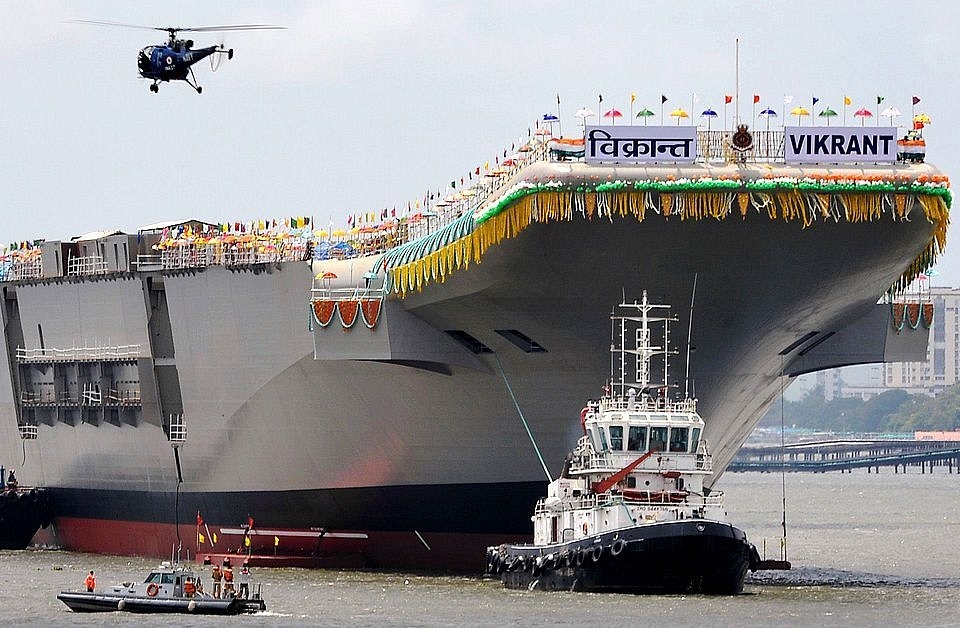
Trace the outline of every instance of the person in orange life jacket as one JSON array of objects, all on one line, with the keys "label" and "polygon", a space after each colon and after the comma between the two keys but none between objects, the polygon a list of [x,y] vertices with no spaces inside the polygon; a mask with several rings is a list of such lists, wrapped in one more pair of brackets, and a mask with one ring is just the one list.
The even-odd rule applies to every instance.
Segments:
[{"label": "person in orange life jacket", "polygon": [[87,576],[85,580],[85,585],[88,592],[94,592],[96,585],[96,581],[93,569],[91,570]]},{"label": "person in orange life jacket", "polygon": [[223,595],[227,596],[228,594],[233,595],[235,591],[234,586],[234,576],[231,564],[228,560],[224,560],[223,567],[223,581],[224,579]]},{"label": "person in orange life jacket", "polygon": [[196,590],[196,585],[193,578],[188,577],[184,583],[183,587],[184,597],[194,597]]}]

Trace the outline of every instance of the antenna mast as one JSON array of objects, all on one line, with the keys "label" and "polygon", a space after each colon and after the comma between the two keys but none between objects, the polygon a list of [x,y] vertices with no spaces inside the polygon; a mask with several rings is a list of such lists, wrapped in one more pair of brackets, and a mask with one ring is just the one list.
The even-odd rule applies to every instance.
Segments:
[{"label": "antenna mast", "polygon": [[691,347],[692,329],[695,295],[697,283],[698,273],[695,273],[691,297],[688,325],[688,330],[686,354],[685,381],[685,389],[684,394],[686,398],[689,398],[689,383],[690,361]]}]

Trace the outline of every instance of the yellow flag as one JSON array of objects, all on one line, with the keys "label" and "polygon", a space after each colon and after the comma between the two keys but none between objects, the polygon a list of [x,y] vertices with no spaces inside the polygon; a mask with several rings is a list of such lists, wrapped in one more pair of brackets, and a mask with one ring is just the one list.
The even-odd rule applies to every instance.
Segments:
[{"label": "yellow flag", "polygon": [[250,547],[251,543],[250,539],[247,535],[244,539],[244,546],[246,547]]},{"label": "yellow flag", "polygon": [[198,534],[199,543],[201,544],[205,543],[205,538],[203,534],[201,533]]},{"label": "yellow flag", "polygon": [[276,548],[279,544],[279,540],[280,541],[279,537],[275,536],[274,539],[274,544]]},{"label": "yellow flag", "polygon": [[213,544],[216,544],[217,542],[217,534],[215,533],[213,533]]},{"label": "yellow flag", "polygon": [[843,99],[844,103],[845,106],[849,106],[852,105],[852,99],[848,96],[845,95]]},{"label": "yellow flag", "polygon": [[636,99],[636,95],[635,93],[631,93],[631,104],[633,104],[634,103]]}]

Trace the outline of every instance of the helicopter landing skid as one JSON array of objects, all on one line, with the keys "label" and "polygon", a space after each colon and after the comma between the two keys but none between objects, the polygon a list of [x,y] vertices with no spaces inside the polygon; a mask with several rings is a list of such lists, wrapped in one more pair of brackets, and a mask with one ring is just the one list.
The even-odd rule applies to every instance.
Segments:
[{"label": "helicopter landing skid", "polygon": [[155,80],[149,87],[149,90],[154,93],[158,93],[159,89],[158,85],[158,81]]}]

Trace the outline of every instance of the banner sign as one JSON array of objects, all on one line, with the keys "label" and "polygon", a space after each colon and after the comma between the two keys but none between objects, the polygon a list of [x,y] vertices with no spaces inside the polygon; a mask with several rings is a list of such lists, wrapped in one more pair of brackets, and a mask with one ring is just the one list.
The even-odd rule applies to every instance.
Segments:
[{"label": "banner sign", "polygon": [[897,127],[874,127],[854,126],[852,127],[785,127],[785,162],[794,164],[811,163],[849,163],[853,162],[876,163],[892,163],[896,161],[897,153]]},{"label": "banner sign", "polygon": [[594,164],[605,163],[693,163],[697,156],[697,127],[691,126],[587,126],[585,130],[585,162]]}]

